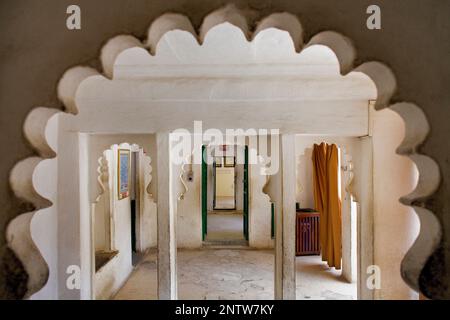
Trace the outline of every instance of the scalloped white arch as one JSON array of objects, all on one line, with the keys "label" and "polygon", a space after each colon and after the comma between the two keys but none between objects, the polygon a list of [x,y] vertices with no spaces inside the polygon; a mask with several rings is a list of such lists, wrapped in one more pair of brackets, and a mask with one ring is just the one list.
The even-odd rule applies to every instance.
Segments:
[{"label": "scalloped white arch", "polygon": [[[436,190],[440,181],[439,167],[434,160],[425,155],[420,154],[417,147],[423,142],[429,131],[429,124],[420,107],[408,102],[398,103],[390,106],[390,100],[396,89],[396,81],[393,72],[381,62],[366,62],[354,68],[356,51],[349,39],[333,31],[322,32],[312,37],[309,43],[303,44],[303,28],[298,18],[287,13],[272,14],[258,23],[256,30],[252,32],[245,14],[232,6],[226,6],[206,16],[201,27],[198,35],[187,17],[177,14],[166,14],[155,20],[149,29],[148,38],[145,44],[132,36],[122,35],[113,38],[103,47],[100,58],[105,76],[110,78],[123,76],[114,67],[123,52],[133,51],[138,56],[143,54],[147,48],[155,55],[171,41],[160,42],[167,36],[172,36],[175,41],[180,33],[190,33],[191,43],[185,38],[185,44],[192,47],[201,44],[203,49],[210,45],[215,46],[213,34],[230,25],[241,30],[224,45],[230,46],[239,54],[241,47],[236,44],[252,39],[253,43],[263,44],[264,32],[268,30],[282,30],[278,39],[283,43],[290,39],[292,51],[298,51],[316,45],[326,46],[334,52],[340,65],[340,72],[345,75],[351,71],[367,75],[376,85],[378,98],[376,107],[379,109],[389,107],[400,114],[406,124],[406,137],[398,149],[398,153],[409,157],[417,166],[420,176],[416,189],[410,194],[402,198],[402,202],[409,205],[430,197]],[[55,210],[57,184],[55,176],[56,170],[56,159],[51,157],[58,154],[57,145],[57,115],[77,119],[78,105],[77,101],[80,88],[86,89],[90,82],[103,78],[95,69],[84,67],[76,67],[68,70],[61,79],[58,86],[58,96],[65,106],[65,113],[42,107],[32,109],[24,124],[24,132],[39,157],[32,157],[18,163],[11,172],[10,183],[16,196],[35,205],[38,210],[19,215],[9,225],[7,229],[8,244],[22,262],[29,275],[27,297],[36,292],[47,282],[48,269],[31,236],[30,223],[34,216]],[[441,225],[434,213],[422,207],[413,206],[421,221],[421,232],[415,243],[404,258],[401,268],[404,280],[414,289],[419,290],[419,275],[425,262],[435,249],[441,238]],[[284,53],[275,51],[277,58]],[[193,58],[187,55],[179,59]]]}]

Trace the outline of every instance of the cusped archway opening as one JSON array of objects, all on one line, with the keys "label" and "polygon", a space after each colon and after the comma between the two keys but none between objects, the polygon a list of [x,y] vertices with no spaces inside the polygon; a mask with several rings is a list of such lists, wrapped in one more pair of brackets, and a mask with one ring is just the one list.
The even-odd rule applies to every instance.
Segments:
[{"label": "cusped archway opening", "polygon": [[[203,120],[202,130],[251,129],[279,130],[280,135],[370,136],[372,109],[368,101],[376,99],[376,109],[386,108],[395,89],[395,79],[389,68],[379,62],[368,62],[352,69],[356,54],[349,39],[334,32],[322,32],[303,45],[303,28],[296,16],[285,13],[272,15],[261,21],[254,32],[250,32],[245,15],[231,7],[226,7],[206,17],[198,36],[186,16],[167,14],[155,20],[149,30],[147,42],[143,43],[132,36],[119,36],[112,39],[103,48],[101,56],[105,76],[90,68],[78,67],[68,70],[61,80],[58,93],[68,112],[58,114],[46,108],[35,109],[26,120],[25,134],[43,158],[56,153],[57,157],[50,160],[28,159],[17,165],[11,176],[12,187],[18,196],[37,204],[38,214],[31,213],[13,221],[8,230],[10,245],[30,272],[29,295],[37,291],[46,283],[43,274],[50,270],[50,279],[46,286],[54,297],[89,298],[91,293],[85,286],[80,290],[67,290],[64,285],[64,266],[82,264],[71,255],[61,256],[50,243],[27,231],[32,220],[59,219],[57,224],[60,229],[65,218],[78,220],[80,189],[77,183],[80,169],[78,158],[80,134],[91,132],[101,133],[160,134],[182,128],[194,133],[196,120]],[[433,160],[416,153],[417,146],[425,139],[428,129],[426,119],[418,107],[408,103],[400,103],[391,107],[406,119],[405,136],[397,152],[410,156],[420,173],[415,191],[402,198],[402,202],[408,205],[433,193],[439,180],[439,172]],[[417,209],[421,219],[422,232],[403,264],[403,275],[408,284],[417,289],[420,270],[439,239],[439,225],[432,214],[424,209]],[[165,259],[168,275],[161,279],[164,297],[176,297],[176,277],[173,269],[175,261],[173,238],[168,239]],[[82,227],[76,223],[64,234],[54,234],[56,242],[65,237],[83,237]],[[373,262],[373,250],[368,247],[367,261],[360,262],[359,270],[366,270]],[[277,288],[277,282],[274,289],[285,299],[284,290],[292,290],[288,284]],[[374,292],[360,286],[359,291],[367,298],[374,298]],[[292,261],[277,261],[287,270],[293,274]],[[295,138],[285,138],[287,142],[295,149]],[[165,223],[172,230],[175,221],[168,219]],[[281,159],[288,156],[285,143]],[[50,199],[52,206],[42,202],[42,198]],[[369,219],[364,226],[369,228],[374,223]],[[57,188],[61,185],[69,185],[66,191]],[[55,271],[63,276],[51,278]],[[62,203],[70,209],[62,212]],[[374,240],[369,238],[366,243],[374,245]],[[294,280],[279,278],[282,283]],[[39,253],[34,243],[38,246],[44,258]],[[162,153],[170,157],[167,149]],[[165,199],[169,206],[171,199]]]}]

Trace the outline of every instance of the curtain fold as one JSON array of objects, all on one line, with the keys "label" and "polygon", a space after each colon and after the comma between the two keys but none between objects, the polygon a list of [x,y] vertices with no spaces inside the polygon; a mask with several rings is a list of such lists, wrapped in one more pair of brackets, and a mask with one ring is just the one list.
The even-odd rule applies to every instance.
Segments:
[{"label": "curtain fold", "polygon": [[315,144],[313,149],[312,160],[313,164],[314,190],[315,209],[320,212],[320,239],[322,260],[327,262],[330,267],[341,268],[342,245],[341,234],[342,225],[341,214],[341,202],[339,196],[338,176],[339,172],[339,160],[338,149],[335,144],[330,145],[322,143],[319,145]]}]

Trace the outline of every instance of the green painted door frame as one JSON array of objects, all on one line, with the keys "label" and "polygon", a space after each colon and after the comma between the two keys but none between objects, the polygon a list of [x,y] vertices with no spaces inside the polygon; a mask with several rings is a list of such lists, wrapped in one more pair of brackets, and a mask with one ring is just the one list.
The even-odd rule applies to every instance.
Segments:
[{"label": "green painted door frame", "polygon": [[205,158],[206,160],[206,146],[202,144],[202,197],[201,195],[202,203],[202,238],[204,242],[207,232],[207,164]]},{"label": "green painted door frame", "polygon": [[245,156],[244,171],[243,184],[244,182],[243,191],[243,231],[245,239],[248,241],[249,237],[249,190],[248,186],[249,182],[248,161],[249,161],[248,156],[248,146],[245,146]]},{"label": "green painted door frame", "polygon": [[[245,146],[245,158],[243,180],[243,231],[245,239],[248,240],[249,230],[249,190],[248,186],[249,182],[248,161],[249,163],[248,154],[248,146]],[[202,184],[201,188],[202,192],[201,198],[202,206],[202,238],[204,242],[207,234],[207,182],[207,176],[208,174],[207,169],[208,167],[206,161],[206,147],[204,144],[202,147]]]}]

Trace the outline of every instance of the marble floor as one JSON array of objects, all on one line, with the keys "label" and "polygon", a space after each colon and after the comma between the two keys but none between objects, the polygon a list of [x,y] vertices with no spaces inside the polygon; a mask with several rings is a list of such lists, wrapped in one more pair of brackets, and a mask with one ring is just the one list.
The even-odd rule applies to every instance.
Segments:
[{"label": "marble floor", "polygon": [[[273,299],[273,251],[269,250],[237,249],[201,249],[197,250],[178,250],[178,290],[179,299],[190,300],[216,299],[220,300]],[[333,269],[328,269],[318,256],[296,257],[297,285],[297,300],[329,300],[356,299],[356,284],[350,284],[341,279],[340,272]],[[113,299],[120,300],[148,300],[157,299],[157,277],[156,252],[151,252],[145,258],[135,269],[129,279]]]},{"label": "marble floor", "polygon": [[326,263],[322,261],[320,256],[304,256],[296,258],[296,295],[298,300],[356,300],[357,294],[357,283],[348,283],[341,275],[341,271],[333,268],[329,268]]},{"label": "marble floor", "polygon": [[208,213],[208,229],[206,240],[210,241],[217,240],[244,240],[243,229],[243,216],[242,212],[234,211],[214,211]]}]

